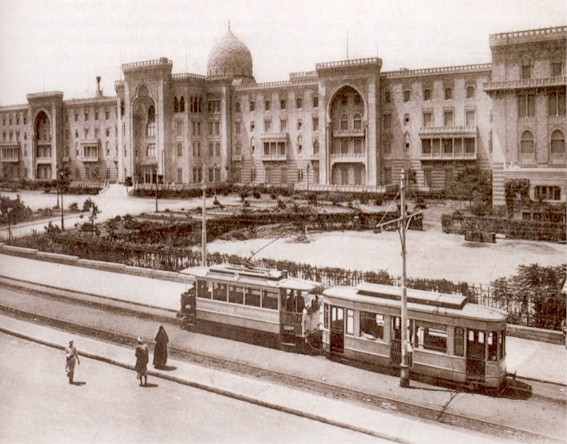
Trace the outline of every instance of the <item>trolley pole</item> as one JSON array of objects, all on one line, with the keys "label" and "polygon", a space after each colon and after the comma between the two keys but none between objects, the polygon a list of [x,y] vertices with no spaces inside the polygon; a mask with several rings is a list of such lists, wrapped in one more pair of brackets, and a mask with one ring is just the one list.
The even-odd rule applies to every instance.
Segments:
[{"label": "trolley pole", "polygon": [[407,300],[406,277],[406,219],[405,196],[405,172],[402,168],[401,175],[400,192],[401,210],[400,232],[402,253],[402,268],[401,291],[401,360],[400,383],[400,387],[409,387],[409,371],[407,347]]},{"label": "trolley pole", "polygon": [[205,179],[206,167],[207,166],[203,165],[202,170],[202,266],[205,267],[207,266],[207,255],[206,244],[207,240],[206,225],[206,184]]}]

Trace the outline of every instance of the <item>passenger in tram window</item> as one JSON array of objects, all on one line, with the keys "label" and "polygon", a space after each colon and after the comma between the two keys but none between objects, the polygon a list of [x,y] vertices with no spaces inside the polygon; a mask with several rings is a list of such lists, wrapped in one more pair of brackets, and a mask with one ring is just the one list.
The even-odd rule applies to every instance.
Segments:
[{"label": "passenger in tram window", "polygon": [[286,290],[286,299],[285,303],[286,311],[291,312],[293,312],[295,303],[294,300],[294,294],[293,290]]},{"label": "passenger in tram window", "polygon": [[296,313],[303,313],[305,306],[305,302],[302,295],[298,292],[299,293],[296,297]]}]

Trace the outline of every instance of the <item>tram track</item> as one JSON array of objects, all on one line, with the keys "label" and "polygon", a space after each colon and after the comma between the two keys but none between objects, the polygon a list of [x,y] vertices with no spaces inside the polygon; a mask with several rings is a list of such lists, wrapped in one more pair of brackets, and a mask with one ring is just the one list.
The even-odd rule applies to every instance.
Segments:
[{"label": "tram track", "polygon": [[[480,418],[453,413],[446,410],[460,392],[454,391],[446,405],[442,406],[429,407],[381,395],[371,394],[350,388],[340,387],[294,374],[290,374],[260,367],[178,347],[169,347],[170,356],[176,359],[249,377],[253,377],[334,398],[353,402],[369,408],[384,409],[401,414],[489,434],[493,436],[529,442],[563,442],[560,438],[522,429],[497,422],[493,422]],[[0,312],[4,314],[21,320],[64,330],[74,334],[83,335],[114,344],[131,347],[137,342],[135,336],[121,332],[98,328],[21,309],[0,303]],[[140,322],[158,322],[172,326],[178,327],[179,323],[175,318],[149,312],[142,313],[132,308],[116,307],[99,302],[86,301],[35,289],[22,288],[21,284],[9,284],[0,281],[0,287],[10,288],[15,291],[31,293],[35,296],[74,305],[88,306],[106,313],[111,312],[120,316],[136,316]],[[558,404],[553,400],[536,397],[532,402]]]}]

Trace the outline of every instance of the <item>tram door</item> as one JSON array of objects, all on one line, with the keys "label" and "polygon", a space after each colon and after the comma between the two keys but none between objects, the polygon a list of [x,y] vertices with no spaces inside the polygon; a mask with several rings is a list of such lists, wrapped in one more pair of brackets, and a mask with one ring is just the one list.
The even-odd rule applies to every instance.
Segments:
[{"label": "tram door", "polygon": [[485,332],[480,330],[469,329],[467,339],[466,366],[466,374],[467,380],[484,381],[485,379],[485,347],[486,343]]},{"label": "tram door", "polygon": [[392,317],[391,335],[390,352],[390,364],[394,366],[399,366],[402,360],[401,339],[401,317]]},{"label": "tram door", "polygon": [[330,353],[344,353],[344,308],[340,307],[331,306],[330,339]]}]

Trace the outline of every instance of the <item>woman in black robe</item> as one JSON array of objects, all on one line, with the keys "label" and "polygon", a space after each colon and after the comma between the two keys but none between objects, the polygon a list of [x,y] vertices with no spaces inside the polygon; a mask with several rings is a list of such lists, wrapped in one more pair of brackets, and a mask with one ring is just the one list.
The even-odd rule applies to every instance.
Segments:
[{"label": "woman in black robe", "polygon": [[167,334],[163,326],[160,326],[157,334],[155,338],[155,345],[153,363],[154,367],[159,369],[165,367],[167,360],[168,354],[167,350],[167,346],[169,339]]}]

